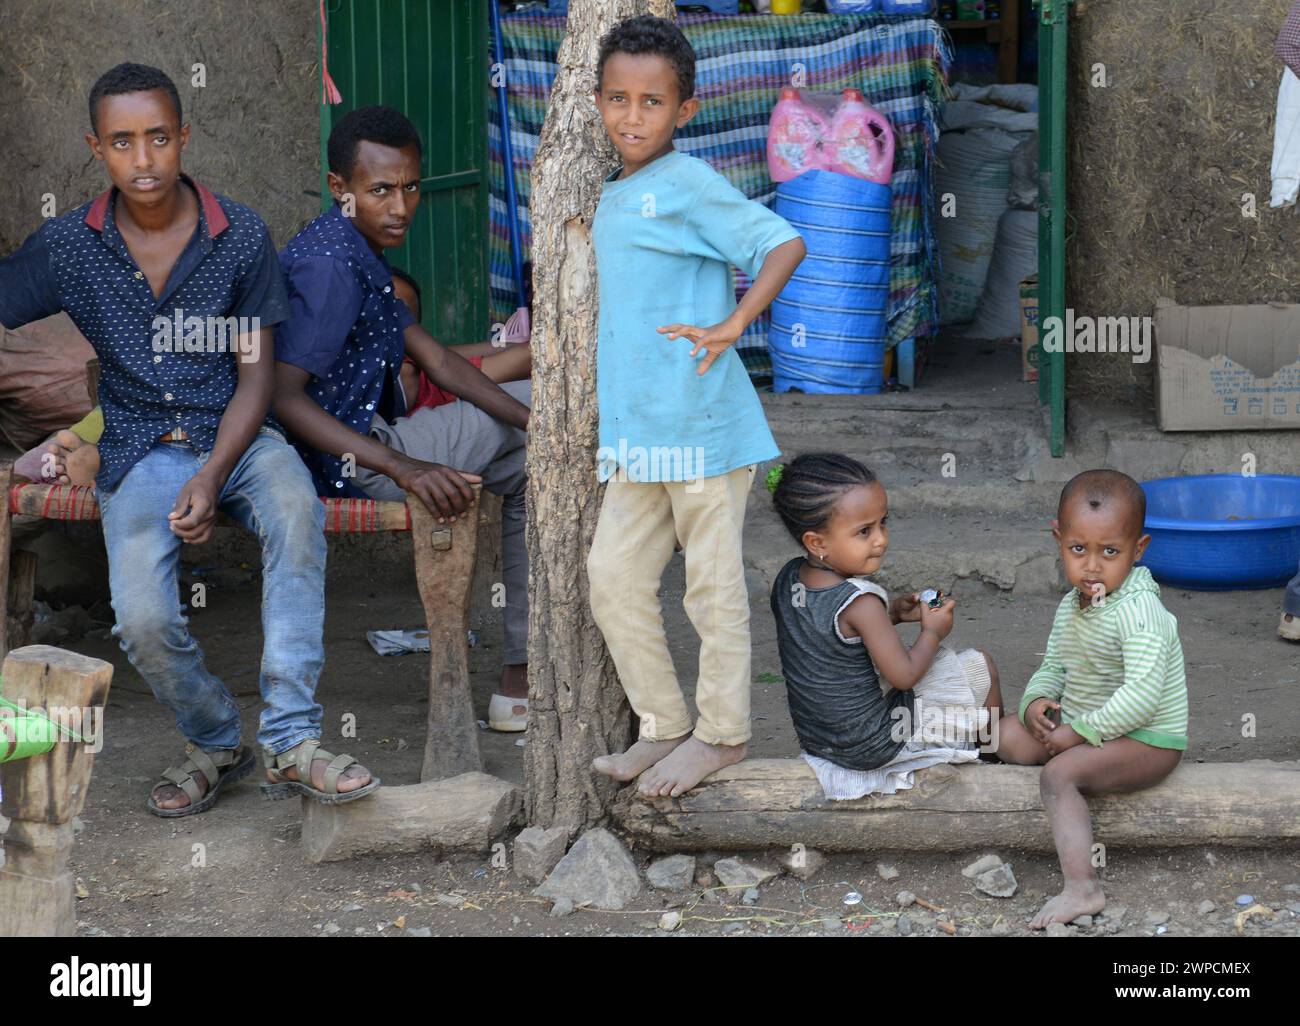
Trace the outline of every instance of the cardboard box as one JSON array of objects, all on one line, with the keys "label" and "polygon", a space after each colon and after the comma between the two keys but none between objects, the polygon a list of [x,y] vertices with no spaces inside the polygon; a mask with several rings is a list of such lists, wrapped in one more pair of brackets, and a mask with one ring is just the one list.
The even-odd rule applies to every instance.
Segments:
[{"label": "cardboard box", "polygon": [[1019,288],[1021,319],[1022,381],[1036,381],[1038,377],[1038,361],[1042,350],[1038,347],[1039,335],[1038,287],[1037,274],[1021,281]]},{"label": "cardboard box", "polygon": [[1155,321],[1157,360],[1157,419],[1161,430],[1240,430],[1274,428],[1300,428],[1300,305],[1283,303],[1242,306],[1186,307],[1166,298],[1157,299]]}]

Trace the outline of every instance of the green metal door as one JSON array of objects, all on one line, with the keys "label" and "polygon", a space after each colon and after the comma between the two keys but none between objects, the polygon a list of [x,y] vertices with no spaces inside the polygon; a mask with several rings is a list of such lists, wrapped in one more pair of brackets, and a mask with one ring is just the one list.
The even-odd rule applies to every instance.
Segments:
[{"label": "green metal door", "polygon": [[321,182],[323,211],[331,202],[326,179],[326,140],[335,121],[354,108],[380,103],[400,109],[415,125],[424,143],[420,210],[403,246],[386,251],[388,262],[408,272],[421,284],[423,325],[436,339],[451,345],[487,338],[489,293],[486,250],[488,218],[487,163],[488,19],[482,0],[326,0],[329,73],[343,98],[342,104],[321,106]]},{"label": "green metal door", "polygon": [[[1063,325],[1065,252],[1066,194],[1067,21],[1069,0],[1034,0],[1039,12],[1039,224],[1038,247],[1040,345],[1043,325],[1054,316]],[[1065,352],[1059,351],[1049,353],[1039,350],[1039,402],[1050,407],[1049,443],[1054,458],[1065,454]]]}]

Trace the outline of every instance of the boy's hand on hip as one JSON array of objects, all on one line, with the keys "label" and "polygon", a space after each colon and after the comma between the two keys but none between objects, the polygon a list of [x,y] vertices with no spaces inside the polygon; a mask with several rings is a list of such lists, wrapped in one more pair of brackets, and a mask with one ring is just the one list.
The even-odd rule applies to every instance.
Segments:
[{"label": "boy's hand on hip", "polygon": [[658,327],[659,334],[666,334],[669,340],[684,338],[692,342],[693,346],[690,355],[695,358],[702,349],[706,351],[704,357],[699,361],[698,374],[704,374],[718,357],[734,344],[744,330],[744,325],[732,318],[706,328],[679,323]]},{"label": "boy's hand on hip", "polygon": [[180,489],[172,511],[168,515],[170,530],[183,541],[190,544],[201,544],[209,540],[212,534],[218,510],[218,500],[219,488],[214,479],[200,471]]},{"label": "boy's hand on hip", "polygon": [[1043,743],[1049,754],[1053,757],[1077,745],[1085,743],[1085,739],[1074,731],[1070,725],[1063,725],[1054,729]]},{"label": "boy's hand on hip", "polygon": [[1046,744],[1048,738],[1057,728],[1057,724],[1046,714],[1049,709],[1055,711],[1059,716],[1060,704],[1046,697],[1036,699],[1026,708],[1024,720],[1026,727],[1034,738],[1041,743]]},{"label": "boy's hand on hip", "polygon": [[479,475],[459,470],[439,464],[411,460],[392,476],[395,482],[406,491],[415,494],[431,512],[438,517],[440,523],[449,520],[453,522],[474,502],[474,494],[470,484],[480,483],[482,479]]}]

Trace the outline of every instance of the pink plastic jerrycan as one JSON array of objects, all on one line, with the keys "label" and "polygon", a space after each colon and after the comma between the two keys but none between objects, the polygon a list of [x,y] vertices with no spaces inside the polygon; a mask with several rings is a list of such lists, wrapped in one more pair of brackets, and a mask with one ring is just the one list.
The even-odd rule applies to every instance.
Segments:
[{"label": "pink plastic jerrycan", "polygon": [[770,117],[767,145],[767,155],[770,177],[777,182],[788,181],[810,170],[825,168],[825,163],[821,143],[829,131],[826,121],[816,110],[803,102],[797,89],[784,87]]},{"label": "pink plastic jerrycan", "polygon": [[861,90],[851,88],[843,91],[843,100],[832,121],[829,139],[824,148],[826,169],[887,185],[891,184],[895,150],[895,136],[887,118],[864,102]]}]

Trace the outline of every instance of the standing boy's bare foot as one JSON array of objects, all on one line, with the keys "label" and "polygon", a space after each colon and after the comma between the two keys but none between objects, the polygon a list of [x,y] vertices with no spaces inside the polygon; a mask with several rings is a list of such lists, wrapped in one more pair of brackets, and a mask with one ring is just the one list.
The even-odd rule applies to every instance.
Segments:
[{"label": "standing boy's bare foot", "polygon": [[1049,900],[1030,923],[1030,929],[1044,929],[1052,922],[1069,923],[1081,915],[1095,915],[1104,909],[1106,902],[1101,886],[1096,880],[1084,882],[1067,882],[1061,894]]},{"label": "standing boy's bare foot", "polygon": [[706,744],[692,736],[687,741],[645,772],[638,783],[638,791],[645,796],[678,796],[695,787],[705,777],[719,769],[742,761],[748,747],[743,743],[735,746]]},{"label": "standing boy's bare foot", "polygon": [[625,782],[634,779],[666,756],[689,738],[689,734],[677,738],[661,741],[637,740],[626,752],[598,757],[591,762],[593,769],[603,774]]}]

